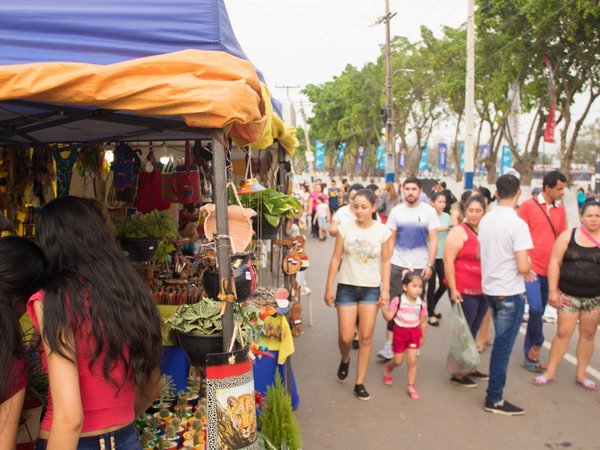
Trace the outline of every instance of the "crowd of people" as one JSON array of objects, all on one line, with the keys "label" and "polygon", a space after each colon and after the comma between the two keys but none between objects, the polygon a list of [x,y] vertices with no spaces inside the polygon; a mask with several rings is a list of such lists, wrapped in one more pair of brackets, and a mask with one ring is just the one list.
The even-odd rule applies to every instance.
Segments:
[{"label": "crowd of people", "polygon": [[[528,303],[529,315],[524,343],[522,368],[538,374],[532,381],[538,387],[552,382],[574,330],[579,327],[575,381],[585,389],[597,390],[596,383],[585,376],[593,352],[595,335],[600,316],[600,201],[589,197],[580,207],[580,227],[568,229],[565,209],[561,202],[567,182],[563,174],[554,170],[544,176],[542,190],[520,203],[521,189],[519,179],[511,174],[499,176],[494,197],[486,187],[465,191],[459,200],[441,183],[436,183],[429,195],[425,194],[420,179],[408,177],[397,192],[393,183],[377,186],[348,185],[345,179],[340,188],[333,187],[330,193],[318,179],[311,190],[306,186],[305,216],[319,216],[318,208],[328,203],[328,234],[336,239],[329,267],[325,291],[325,303],[337,310],[340,359],[337,380],[343,383],[348,378],[352,348],[358,348],[354,393],[360,400],[369,400],[370,396],[364,384],[370,360],[377,313],[381,312],[387,324],[385,345],[377,354],[387,360],[382,376],[386,386],[393,383],[393,369],[407,360],[407,393],[412,400],[421,396],[416,384],[418,354],[426,339],[428,326],[438,326],[442,317],[435,308],[446,291],[451,301],[460,303],[468,326],[480,352],[492,342],[489,373],[473,370],[468,373],[451,373],[449,382],[467,388],[476,387],[479,382],[489,382],[483,409],[494,414],[522,415],[525,411],[504,398],[508,364]],[[540,358],[544,340],[542,316],[548,303],[558,310],[558,324],[547,365]],[[489,337],[489,321],[494,323],[494,340]]]}]

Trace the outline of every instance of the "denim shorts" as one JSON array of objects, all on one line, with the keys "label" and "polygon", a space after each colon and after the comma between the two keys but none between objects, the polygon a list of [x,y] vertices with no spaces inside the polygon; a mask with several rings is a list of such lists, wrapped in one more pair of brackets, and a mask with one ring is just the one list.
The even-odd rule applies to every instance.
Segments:
[{"label": "denim shorts", "polygon": [[366,287],[356,286],[339,283],[338,282],[335,302],[335,306],[351,306],[359,304],[377,304],[380,296],[380,287]]},{"label": "denim shorts", "polygon": [[[80,438],[77,445],[77,450],[99,450],[104,449],[108,450],[112,448],[119,450],[141,450],[141,445],[139,437],[133,423],[114,431],[95,436],[85,437]],[[46,450],[47,446],[47,440],[43,439],[38,439],[36,447],[36,450]],[[114,446],[110,445],[114,442]]]}]

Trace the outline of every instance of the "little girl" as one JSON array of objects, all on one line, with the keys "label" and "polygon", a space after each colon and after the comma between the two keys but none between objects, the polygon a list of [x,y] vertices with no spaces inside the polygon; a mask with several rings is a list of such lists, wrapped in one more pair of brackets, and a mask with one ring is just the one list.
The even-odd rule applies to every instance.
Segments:
[{"label": "little girl", "polygon": [[392,372],[395,367],[401,365],[406,351],[408,391],[410,399],[418,399],[420,394],[415,387],[415,383],[417,367],[417,351],[422,345],[426,336],[427,320],[427,309],[426,302],[420,298],[423,291],[423,280],[417,272],[408,272],[403,275],[402,284],[403,293],[400,297],[396,296],[389,302],[384,299],[380,302],[383,316],[387,321],[392,323],[393,329],[393,348],[394,358],[384,366],[384,383],[389,386],[393,383]]}]

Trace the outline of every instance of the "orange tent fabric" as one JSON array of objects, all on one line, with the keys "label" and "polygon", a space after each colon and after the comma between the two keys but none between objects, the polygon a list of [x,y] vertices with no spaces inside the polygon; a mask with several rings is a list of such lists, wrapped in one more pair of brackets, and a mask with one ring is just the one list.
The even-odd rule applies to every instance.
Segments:
[{"label": "orange tent fabric", "polygon": [[92,106],[113,110],[124,110],[142,114],[164,116],[180,116],[188,126],[204,128],[222,128],[243,145],[257,141],[263,134],[267,121],[266,100],[263,96],[260,82],[251,63],[223,52],[198,50],[185,50],[106,65],[58,62],[0,66],[0,101],[20,99],[71,105]]}]

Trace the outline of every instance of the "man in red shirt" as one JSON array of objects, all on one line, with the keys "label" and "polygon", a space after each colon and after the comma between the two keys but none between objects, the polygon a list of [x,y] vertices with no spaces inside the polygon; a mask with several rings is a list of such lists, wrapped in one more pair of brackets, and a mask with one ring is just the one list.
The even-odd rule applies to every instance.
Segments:
[{"label": "man in red shirt", "polygon": [[529,252],[532,265],[532,273],[530,278],[536,279],[526,282],[526,288],[527,302],[529,306],[529,316],[524,345],[524,351],[525,357],[523,367],[531,372],[542,372],[544,368],[539,361],[540,351],[544,341],[543,330],[543,314],[548,301],[548,285],[547,270],[553,245],[558,235],[566,229],[566,215],[564,207],[560,202],[563,197],[567,178],[557,170],[544,175],[542,192],[523,202],[518,211],[519,216],[528,224],[532,238],[534,246]]}]

